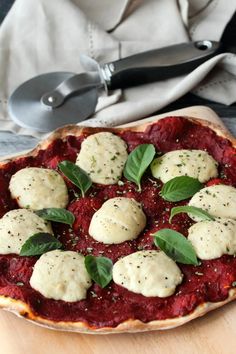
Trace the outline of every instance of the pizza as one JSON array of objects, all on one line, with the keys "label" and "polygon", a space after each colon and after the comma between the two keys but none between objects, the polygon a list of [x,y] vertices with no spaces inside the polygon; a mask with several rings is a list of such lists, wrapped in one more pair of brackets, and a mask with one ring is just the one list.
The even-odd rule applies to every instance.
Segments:
[{"label": "pizza", "polygon": [[203,120],[187,117],[167,117],[158,121],[125,128],[95,128],[68,126],[58,129],[29,153],[0,162],[0,306],[38,324],[54,329],[90,333],[115,333],[167,329],[181,325],[233,300],[236,296],[236,140],[220,127]]}]

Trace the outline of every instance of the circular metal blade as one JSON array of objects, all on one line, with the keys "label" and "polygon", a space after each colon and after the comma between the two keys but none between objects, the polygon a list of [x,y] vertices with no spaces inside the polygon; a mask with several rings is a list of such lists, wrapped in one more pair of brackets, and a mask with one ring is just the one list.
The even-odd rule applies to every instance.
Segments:
[{"label": "circular metal blade", "polygon": [[40,75],[27,81],[18,87],[13,93],[9,99],[8,104],[8,110],[11,117],[18,125],[36,130],[42,132],[49,132],[63,125],[81,122],[90,116],[94,113],[98,98],[98,90],[95,88],[89,90],[81,94],[71,96],[60,106],[56,108],[49,108],[41,102],[41,98],[46,92],[50,92],[62,82],[75,74],[67,72],[54,72]]}]

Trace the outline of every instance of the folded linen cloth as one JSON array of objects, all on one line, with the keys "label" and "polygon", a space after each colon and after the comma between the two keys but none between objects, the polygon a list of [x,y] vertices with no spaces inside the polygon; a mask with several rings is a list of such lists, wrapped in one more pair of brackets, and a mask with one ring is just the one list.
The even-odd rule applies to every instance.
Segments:
[{"label": "folded linen cloth", "polygon": [[[10,118],[7,112],[7,99],[14,89],[20,84],[33,76],[52,71],[68,71],[79,73],[84,71],[79,60],[80,54],[85,54],[102,63],[114,60],[143,51],[192,40],[200,40],[204,39],[219,40],[226,24],[230,19],[236,9],[236,0],[227,1],[219,0],[96,0],[16,0],[12,8],[0,27],[0,129],[13,131],[18,133],[39,136],[44,135],[17,126]],[[190,91],[202,97],[227,104],[235,103],[236,81],[236,55],[229,53],[217,55],[201,65],[188,75],[183,76],[123,90],[114,90],[109,96],[103,95],[99,100],[94,116],[86,121],[86,125],[109,126],[115,126],[145,117],[157,111]]]}]

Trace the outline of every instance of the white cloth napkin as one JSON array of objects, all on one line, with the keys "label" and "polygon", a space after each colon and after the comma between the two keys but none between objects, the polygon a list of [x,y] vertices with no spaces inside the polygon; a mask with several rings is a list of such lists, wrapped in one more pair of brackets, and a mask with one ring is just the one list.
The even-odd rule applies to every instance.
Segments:
[{"label": "white cloth napkin", "polygon": [[[13,6],[0,28],[0,129],[13,131],[22,134],[40,136],[40,134],[17,126],[12,122],[7,112],[7,99],[14,89],[26,80],[41,73],[53,71],[69,71],[77,73],[84,71],[79,60],[80,54],[85,54],[103,63],[143,51],[192,40],[200,40],[204,39],[219,40],[226,24],[230,19],[236,9],[236,0],[227,1],[221,0],[103,0],[97,1],[93,0],[16,0]],[[86,121],[86,125],[94,125],[113,126],[132,121],[152,114],[190,91],[202,97],[223,103],[230,104],[236,101],[236,55],[229,53],[218,55],[204,63],[188,75],[124,90],[117,90],[107,96],[100,97],[94,117]]]}]

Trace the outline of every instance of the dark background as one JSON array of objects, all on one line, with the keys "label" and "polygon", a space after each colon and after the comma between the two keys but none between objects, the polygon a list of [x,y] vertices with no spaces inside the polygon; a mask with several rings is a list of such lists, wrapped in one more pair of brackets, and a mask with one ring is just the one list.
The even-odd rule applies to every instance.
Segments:
[{"label": "dark background", "polygon": [[[162,110],[157,112],[159,113],[166,112],[185,107],[187,107],[195,105],[206,105],[210,107],[214,110],[222,117],[236,117],[236,103],[230,106],[228,106],[207,100],[198,97],[190,93],[189,93],[184,96],[178,100],[167,106]],[[1,23],[14,2],[14,0],[0,0],[0,23]],[[235,40],[235,34],[234,37],[232,32],[232,34],[232,40]],[[235,101],[236,99],[236,91],[235,93]],[[36,0],[31,0],[34,1],[38,1]]]},{"label": "dark background", "polygon": [[7,13],[12,5],[14,1],[15,0],[0,0],[0,23],[1,23]]}]

